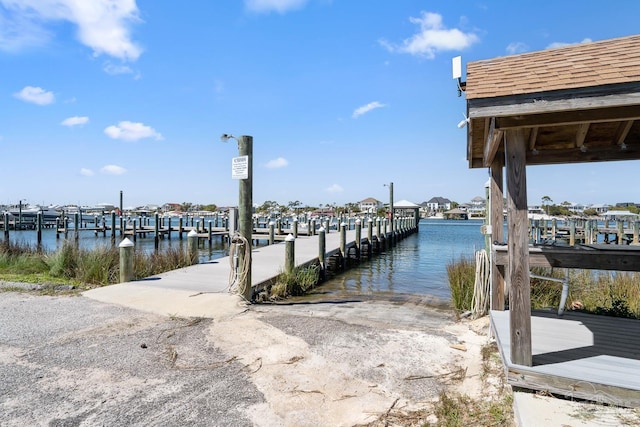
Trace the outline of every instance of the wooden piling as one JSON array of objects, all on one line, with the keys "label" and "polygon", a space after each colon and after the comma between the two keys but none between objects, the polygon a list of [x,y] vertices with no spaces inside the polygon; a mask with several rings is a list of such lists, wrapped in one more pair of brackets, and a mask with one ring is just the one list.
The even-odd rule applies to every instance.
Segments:
[{"label": "wooden piling", "polygon": [[326,232],[323,226],[319,230],[319,262],[323,271],[326,270],[326,236],[325,234]]},{"label": "wooden piling", "polygon": [[128,238],[124,238],[120,244],[119,247],[120,252],[119,255],[120,279],[120,283],[128,282],[134,279],[134,274],[134,243],[129,240]]},{"label": "wooden piling", "polygon": [[291,233],[285,239],[285,272],[289,274],[293,273],[295,266],[295,239]]}]

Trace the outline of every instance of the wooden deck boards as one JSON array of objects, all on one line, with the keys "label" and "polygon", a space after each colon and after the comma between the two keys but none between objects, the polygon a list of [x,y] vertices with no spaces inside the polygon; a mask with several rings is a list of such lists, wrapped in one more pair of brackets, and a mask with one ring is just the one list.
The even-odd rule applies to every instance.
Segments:
[{"label": "wooden deck boards", "polygon": [[534,311],[531,316],[533,367],[511,364],[510,354],[509,311],[491,311],[492,327],[502,355],[509,383],[515,386],[623,406],[640,407],[640,321],[570,312],[559,318],[554,312]]}]

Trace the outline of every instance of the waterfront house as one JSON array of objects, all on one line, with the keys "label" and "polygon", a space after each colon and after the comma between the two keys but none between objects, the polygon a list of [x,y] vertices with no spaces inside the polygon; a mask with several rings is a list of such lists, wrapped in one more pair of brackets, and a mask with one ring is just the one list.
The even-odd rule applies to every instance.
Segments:
[{"label": "waterfront house", "polygon": [[425,202],[430,212],[438,212],[447,210],[451,209],[452,202],[448,199],[443,197],[432,197],[429,201]]},{"label": "waterfront house", "polygon": [[380,209],[383,205],[383,203],[374,198],[370,197],[359,202],[359,207],[361,212],[366,213],[376,213],[378,209]]}]

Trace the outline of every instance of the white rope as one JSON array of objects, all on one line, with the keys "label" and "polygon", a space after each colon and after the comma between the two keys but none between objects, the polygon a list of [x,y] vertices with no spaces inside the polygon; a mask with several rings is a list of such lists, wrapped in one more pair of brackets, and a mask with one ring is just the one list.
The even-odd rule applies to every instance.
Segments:
[{"label": "white rope", "polygon": [[476,270],[473,296],[471,310],[473,318],[477,318],[487,313],[488,309],[490,283],[489,266],[489,261],[486,250],[482,250],[476,251],[475,255],[476,265]]},{"label": "white rope", "polygon": [[[250,267],[250,261],[249,244],[246,238],[238,233],[235,233],[231,239],[229,253],[230,270],[229,283],[229,292],[243,296],[245,289],[240,289],[240,284],[242,283],[251,287],[251,284],[246,284],[246,280]],[[240,251],[243,251],[242,255],[242,265],[239,265]]]}]

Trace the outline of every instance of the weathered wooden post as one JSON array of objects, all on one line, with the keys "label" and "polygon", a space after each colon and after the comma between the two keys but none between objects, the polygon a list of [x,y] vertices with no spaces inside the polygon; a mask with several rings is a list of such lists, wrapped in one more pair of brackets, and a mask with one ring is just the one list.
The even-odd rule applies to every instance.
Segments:
[{"label": "weathered wooden post", "polygon": [[157,251],[159,249],[160,233],[160,225],[159,214],[156,212],[154,216],[154,246]]},{"label": "weathered wooden post", "polygon": [[324,227],[326,233],[328,234],[330,231],[330,226],[329,219],[327,218],[323,221],[322,226],[323,227]]},{"label": "weathered wooden post", "polygon": [[295,239],[293,235],[289,234],[285,239],[285,272],[288,274],[292,274],[294,270],[295,266]]},{"label": "weathered wooden post", "polygon": [[576,225],[575,219],[570,219],[569,222],[569,245],[574,247],[575,243]]},{"label": "weathered wooden post", "polygon": [[368,238],[368,258],[372,258],[373,244],[373,220],[370,216],[368,219],[367,240]]},{"label": "weathered wooden post", "polygon": [[275,223],[272,221],[270,221],[268,225],[269,225],[269,233],[268,244],[270,245],[274,244],[275,236]]},{"label": "weathered wooden post", "polygon": [[79,231],[81,218],[79,212],[75,212],[74,215],[74,237],[76,241],[79,239]]},{"label": "weathered wooden post", "polygon": [[169,216],[166,221],[167,227],[167,234],[168,240],[171,240],[172,228],[172,220],[171,216]]},{"label": "weathered wooden post", "polygon": [[132,222],[132,238],[134,243],[138,242],[137,241],[137,237],[138,233],[137,234],[138,224],[138,219],[136,218],[134,218]]},{"label": "weathered wooden post", "polygon": [[298,237],[298,219],[296,218],[294,218],[293,223],[293,237],[296,238]]},{"label": "weathered wooden post", "polygon": [[340,247],[339,245],[341,255],[343,260],[343,270],[346,264],[346,229],[347,225],[344,221],[340,225]]},{"label": "weathered wooden post", "polygon": [[42,212],[40,211],[38,212],[37,213],[36,219],[37,239],[37,245],[39,248],[42,244]]},{"label": "weathered wooden post", "polygon": [[4,212],[3,218],[4,238],[6,243],[10,242],[9,241],[9,214],[8,212]]},{"label": "weathered wooden post", "polygon": [[213,225],[211,220],[208,220],[208,226],[207,224],[208,230],[208,242],[210,248],[212,246],[213,236]]},{"label": "weathered wooden post", "polygon": [[321,267],[322,271],[326,270],[326,237],[325,232],[326,234],[324,227],[322,227],[318,230],[319,234],[319,260]]},{"label": "weathered wooden post", "polygon": [[119,259],[120,279],[120,283],[128,282],[134,279],[134,243],[125,237],[119,245]]},{"label": "weathered wooden post", "polygon": [[178,226],[179,240],[182,240],[183,238],[184,227],[183,226],[183,218],[181,215],[179,218]]},{"label": "weathered wooden post", "polygon": [[187,245],[188,255],[190,259],[192,264],[198,264],[198,234],[195,230],[191,230],[187,235]]},{"label": "weathered wooden post", "polygon": [[380,217],[377,217],[376,220],[376,236],[377,236],[379,240],[381,236],[381,221]]},{"label": "weathered wooden post", "polygon": [[618,229],[617,238],[617,244],[622,245],[624,241],[625,234],[624,233],[624,221],[622,220],[617,220],[617,231]]},{"label": "weathered wooden post", "polygon": [[116,214],[115,210],[112,210],[110,215],[111,235],[112,244],[115,244],[116,234]]},{"label": "weathered wooden post", "polygon": [[311,235],[316,235],[317,232],[316,227],[316,221],[317,220],[313,219],[311,221]]},{"label": "weathered wooden post", "polygon": [[355,220],[355,239],[356,253],[356,257],[359,261],[360,258],[361,248],[361,230],[362,224],[360,219]]}]

